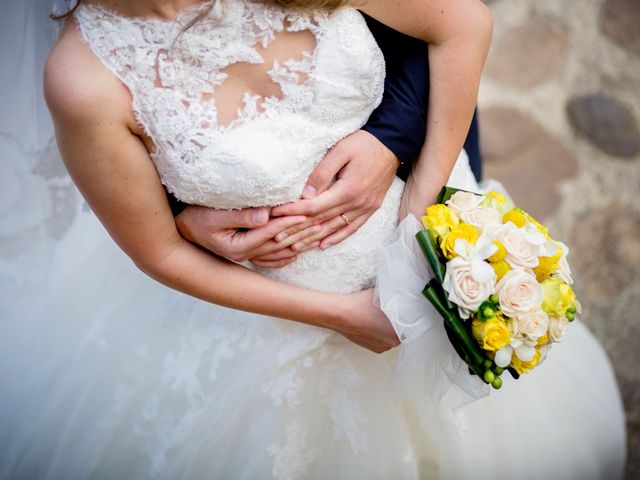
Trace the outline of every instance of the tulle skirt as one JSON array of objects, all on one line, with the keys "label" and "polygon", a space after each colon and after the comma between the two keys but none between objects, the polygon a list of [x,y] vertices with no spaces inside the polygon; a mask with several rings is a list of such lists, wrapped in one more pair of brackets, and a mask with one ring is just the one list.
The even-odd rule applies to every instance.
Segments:
[{"label": "tulle skirt", "polygon": [[[270,478],[285,479],[422,479],[426,478],[569,479],[621,478],[625,456],[624,414],[611,366],[601,346],[583,324],[574,321],[564,342],[553,348],[544,364],[518,381],[506,380],[501,390],[463,406],[447,402],[449,385],[433,384],[434,373],[417,370],[400,375],[397,370],[403,347],[378,356],[358,347],[331,331],[210,305],[164,288],[137,271],[106,235],[93,216],[86,212],[76,221],[65,242],[60,242],[39,288],[3,301],[0,333],[0,479],[141,479],[145,478],[188,479]],[[439,344],[445,359],[449,345]],[[431,334],[444,335],[436,326]]]}]

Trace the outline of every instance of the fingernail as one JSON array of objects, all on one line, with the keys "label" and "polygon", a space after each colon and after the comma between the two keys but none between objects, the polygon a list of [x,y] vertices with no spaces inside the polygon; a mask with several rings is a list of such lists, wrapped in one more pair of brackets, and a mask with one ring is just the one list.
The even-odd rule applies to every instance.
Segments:
[{"label": "fingernail", "polygon": [[276,242],[280,242],[287,238],[289,236],[286,232],[282,232],[278,234],[277,234],[275,238]]},{"label": "fingernail", "polygon": [[258,208],[253,211],[253,220],[255,224],[260,224],[264,223],[265,219],[265,213],[266,213],[265,209],[262,208]]},{"label": "fingernail", "polygon": [[306,185],[303,190],[302,195],[303,198],[314,198],[316,195],[316,190],[313,186],[309,185]]},{"label": "fingernail", "polygon": [[322,250],[326,249],[331,246],[331,243],[327,242],[329,243],[321,244],[320,247]]},{"label": "fingernail", "polygon": [[306,246],[304,242],[296,242],[292,247],[293,250],[299,250],[305,247]]}]

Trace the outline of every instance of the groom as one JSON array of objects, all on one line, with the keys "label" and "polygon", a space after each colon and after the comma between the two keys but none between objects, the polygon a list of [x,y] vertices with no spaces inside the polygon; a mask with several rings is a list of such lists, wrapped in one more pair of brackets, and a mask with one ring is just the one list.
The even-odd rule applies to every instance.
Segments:
[{"label": "groom", "polygon": [[[255,265],[265,268],[277,268],[294,261],[296,256],[307,248],[316,247],[324,248],[343,240],[356,231],[379,207],[395,175],[405,180],[410,172],[413,160],[418,156],[426,135],[426,116],[429,94],[427,45],[421,41],[400,33],[365,15],[368,26],[385,56],[386,70],[385,88],[382,102],[362,128],[338,142],[312,172],[303,191],[302,199],[270,212],[268,208],[252,208],[228,211],[182,204],[169,196],[179,230],[183,237],[220,256],[236,261],[251,260]],[[482,164],[479,149],[477,120],[475,114],[464,147],[469,156],[471,167],[477,179],[481,177]],[[277,218],[270,217],[270,213],[280,215],[307,215],[309,220],[283,233]],[[277,234],[276,239],[286,246],[279,247],[273,238]],[[272,244],[267,250],[269,254],[263,254],[268,243]],[[356,212],[351,219],[346,214]]]}]

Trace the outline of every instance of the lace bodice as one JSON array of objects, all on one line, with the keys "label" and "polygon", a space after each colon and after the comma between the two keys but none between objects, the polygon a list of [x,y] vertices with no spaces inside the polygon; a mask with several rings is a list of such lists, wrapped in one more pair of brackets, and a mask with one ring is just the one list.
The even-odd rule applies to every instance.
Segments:
[{"label": "lace bodice", "polygon": [[[362,126],[382,97],[384,73],[384,59],[359,12],[351,9],[342,9],[334,13],[291,14],[276,6],[249,0],[233,0],[225,2],[216,2],[205,18],[183,32],[183,27],[209,6],[208,2],[184,10],[172,21],[123,17],[97,6],[85,5],[75,15],[84,37],[93,51],[130,90],[137,119],[156,145],[152,156],[163,182],[174,195],[185,202],[220,208],[237,208],[285,203],[299,198],[307,176],[329,147],[348,134]],[[276,87],[277,94],[265,98],[248,88],[241,88],[244,81],[232,68],[247,64],[255,65],[255,78]],[[282,51],[288,36],[296,33],[306,35],[304,49],[292,53]],[[221,94],[234,112],[230,121],[222,122],[219,105]],[[268,67],[264,65],[268,57],[276,58]]]},{"label": "lace bodice", "polygon": [[[82,5],[75,17],[90,48],[131,91],[133,111],[156,147],[151,155],[164,185],[184,202],[220,208],[238,208],[279,204],[299,199],[307,177],[326,152],[338,140],[361,127],[381,99],[384,81],[384,59],[359,11],[345,7],[332,13],[291,14],[278,6],[251,0],[217,1],[202,20],[184,31],[184,26],[206,9],[208,2],[182,11],[174,21],[122,17],[97,6]],[[397,178],[382,207],[353,237],[324,251],[314,250],[301,254],[296,262],[282,269],[266,270],[262,273],[292,284],[328,291],[350,292],[374,285],[377,248],[395,228],[403,183]],[[253,87],[264,81],[276,94],[262,96]]]}]

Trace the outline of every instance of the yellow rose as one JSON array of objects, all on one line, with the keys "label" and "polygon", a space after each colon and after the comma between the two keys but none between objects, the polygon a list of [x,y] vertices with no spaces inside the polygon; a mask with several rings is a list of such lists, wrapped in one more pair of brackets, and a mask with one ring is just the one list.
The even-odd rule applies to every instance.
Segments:
[{"label": "yellow rose", "polygon": [[497,316],[486,320],[487,321],[474,320],[472,323],[472,333],[482,348],[489,351],[496,351],[506,346],[511,341],[510,332],[505,321],[501,318]]},{"label": "yellow rose", "polygon": [[518,374],[522,374],[529,373],[538,363],[540,359],[541,355],[540,350],[536,347],[534,357],[529,361],[525,362],[520,360],[515,353],[512,357],[512,360],[510,366],[516,370]]},{"label": "yellow rose", "polygon": [[423,226],[435,233],[437,237],[442,237],[448,233],[451,229],[459,224],[459,220],[447,206],[442,204],[438,204],[427,207],[426,211],[427,215],[422,217]]},{"label": "yellow rose", "polygon": [[544,297],[542,305],[542,309],[551,316],[565,317],[567,310],[575,301],[575,295],[571,287],[561,280],[557,278],[552,278],[545,279],[541,284],[544,293]]},{"label": "yellow rose", "polygon": [[548,330],[543,336],[539,338],[537,342],[537,346],[541,346],[546,344],[549,343],[549,335]]},{"label": "yellow rose", "polygon": [[461,239],[465,240],[473,245],[477,242],[479,236],[479,232],[474,226],[467,224],[460,224],[451,229],[451,231],[444,236],[440,244],[441,249],[444,255],[447,259],[451,259],[458,255],[454,251],[456,240]]}]

